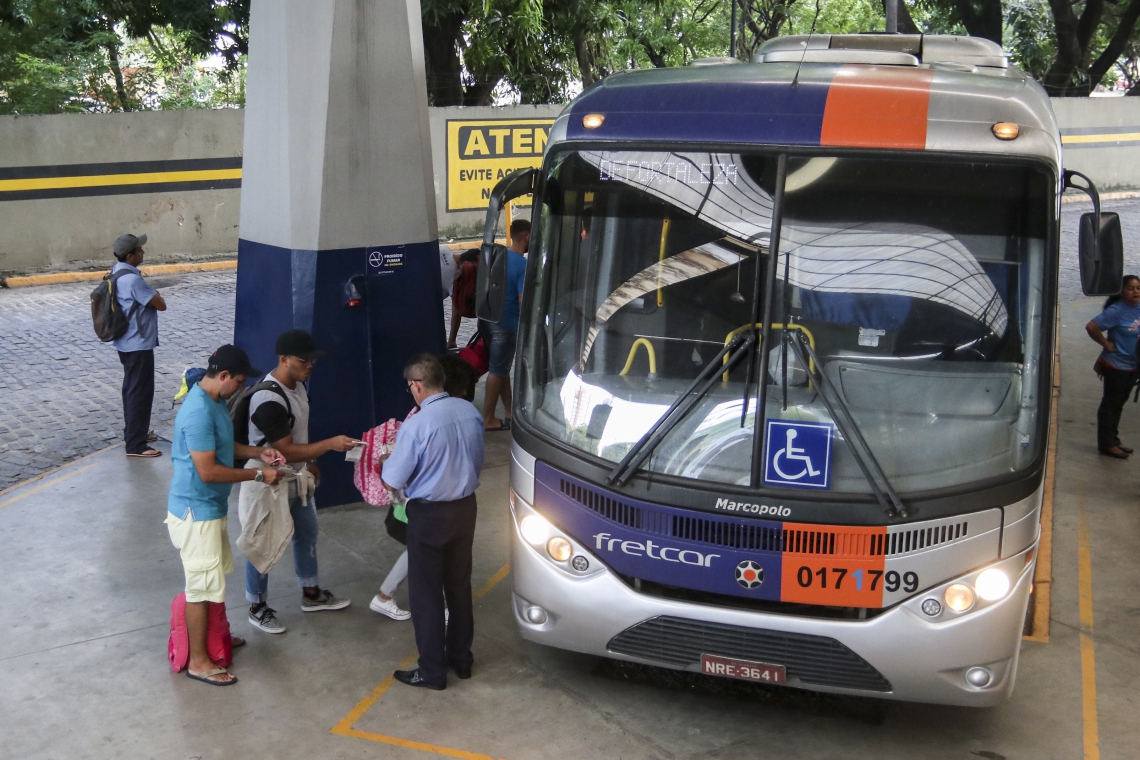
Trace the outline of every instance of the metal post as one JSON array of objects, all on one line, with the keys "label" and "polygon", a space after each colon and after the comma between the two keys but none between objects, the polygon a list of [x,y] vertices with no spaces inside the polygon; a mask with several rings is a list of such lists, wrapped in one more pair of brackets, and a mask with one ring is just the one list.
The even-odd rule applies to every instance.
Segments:
[{"label": "metal post", "polygon": [[736,38],[737,16],[737,0],[730,0],[731,5],[730,28],[730,40],[729,57],[736,57]]},{"label": "metal post", "polygon": [[884,0],[886,19],[886,32],[892,34],[898,32],[898,8],[897,3],[902,0]]}]

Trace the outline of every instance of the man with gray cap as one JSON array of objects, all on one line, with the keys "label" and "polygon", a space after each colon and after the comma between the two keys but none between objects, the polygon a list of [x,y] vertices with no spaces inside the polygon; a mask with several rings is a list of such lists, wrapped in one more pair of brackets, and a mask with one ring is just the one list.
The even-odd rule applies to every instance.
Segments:
[{"label": "man with gray cap", "polygon": [[113,342],[124,369],[122,392],[125,449],[128,457],[151,458],[161,456],[161,452],[151,446],[150,421],[154,391],[154,349],[158,344],[158,325],[157,312],[166,310],[167,306],[161,295],[147,284],[138,268],[144,257],[147,235],[122,234],[114,243],[113,252],[118,261],[112,269],[111,275],[125,271],[115,282],[115,293],[122,312],[128,316],[129,324],[125,333]]}]

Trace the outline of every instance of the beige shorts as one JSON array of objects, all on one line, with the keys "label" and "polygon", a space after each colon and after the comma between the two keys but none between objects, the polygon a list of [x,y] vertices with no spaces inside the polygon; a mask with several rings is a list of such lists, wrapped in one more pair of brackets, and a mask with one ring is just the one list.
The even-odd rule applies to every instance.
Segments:
[{"label": "beige shorts", "polygon": [[191,519],[180,519],[168,512],[166,522],[172,542],[180,551],[186,580],[185,593],[187,603],[212,602],[223,603],[225,599],[225,575],[234,569],[226,518],[195,522]]}]

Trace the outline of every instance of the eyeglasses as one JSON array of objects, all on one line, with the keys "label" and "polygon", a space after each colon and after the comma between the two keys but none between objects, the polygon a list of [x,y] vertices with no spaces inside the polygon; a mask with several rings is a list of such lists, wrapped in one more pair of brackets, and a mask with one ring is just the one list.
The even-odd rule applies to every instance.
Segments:
[{"label": "eyeglasses", "polygon": [[298,357],[293,356],[293,359],[305,366],[311,367],[316,364],[316,359],[305,359]]},{"label": "eyeglasses", "polygon": [[413,378],[406,380],[406,390],[409,394],[412,392],[411,389],[412,384],[416,382],[422,382],[423,379]]}]

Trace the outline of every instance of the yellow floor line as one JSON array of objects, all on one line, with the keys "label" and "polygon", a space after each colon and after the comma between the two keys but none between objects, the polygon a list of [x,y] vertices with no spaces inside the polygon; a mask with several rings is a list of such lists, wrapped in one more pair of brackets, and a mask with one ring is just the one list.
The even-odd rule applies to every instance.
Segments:
[{"label": "yellow floor line", "polygon": [[1093,592],[1089,528],[1082,491],[1079,496],[1078,541],[1079,592],[1080,649],[1081,658],[1085,760],[1099,760],[1099,738],[1096,697],[1096,679],[1094,641],[1092,637],[1093,629]]},{"label": "yellow floor line", "polygon": [[122,447],[124,443],[118,443],[99,450],[52,469],[48,471],[32,477],[14,485],[8,487],[0,491],[0,496],[25,487],[32,483],[49,477],[78,463],[99,455],[116,448]]},{"label": "yellow floor line", "polygon": [[1027,636],[1023,636],[1023,640],[1044,643],[1049,643],[1050,636],[1052,559],[1053,505],[1055,491],[1058,426],[1059,388],[1055,387],[1053,391],[1053,401],[1049,427],[1050,441],[1047,455],[1043,497],[1041,511],[1041,530],[1034,576],[1035,602],[1031,634]]},{"label": "yellow floor line", "polygon": [[510,570],[510,563],[508,562],[497,571],[487,582],[484,586],[474,593],[474,597],[481,599],[509,574]]},{"label": "yellow floor line", "polygon": [[[354,728],[355,723],[382,697],[395,682],[394,674],[390,674],[329,731],[334,734],[358,738],[413,750],[468,760],[495,760],[491,756],[387,735],[359,730]],[[482,598],[509,574],[510,566],[508,562],[502,567],[474,594],[475,598]],[[418,654],[411,654],[400,663],[399,669],[408,669],[418,660]]]},{"label": "yellow floor line", "polygon": [[12,497],[0,503],[0,508],[5,507],[33,494],[37,493],[99,465],[99,461],[72,471],[60,477],[49,481],[29,490]]}]

